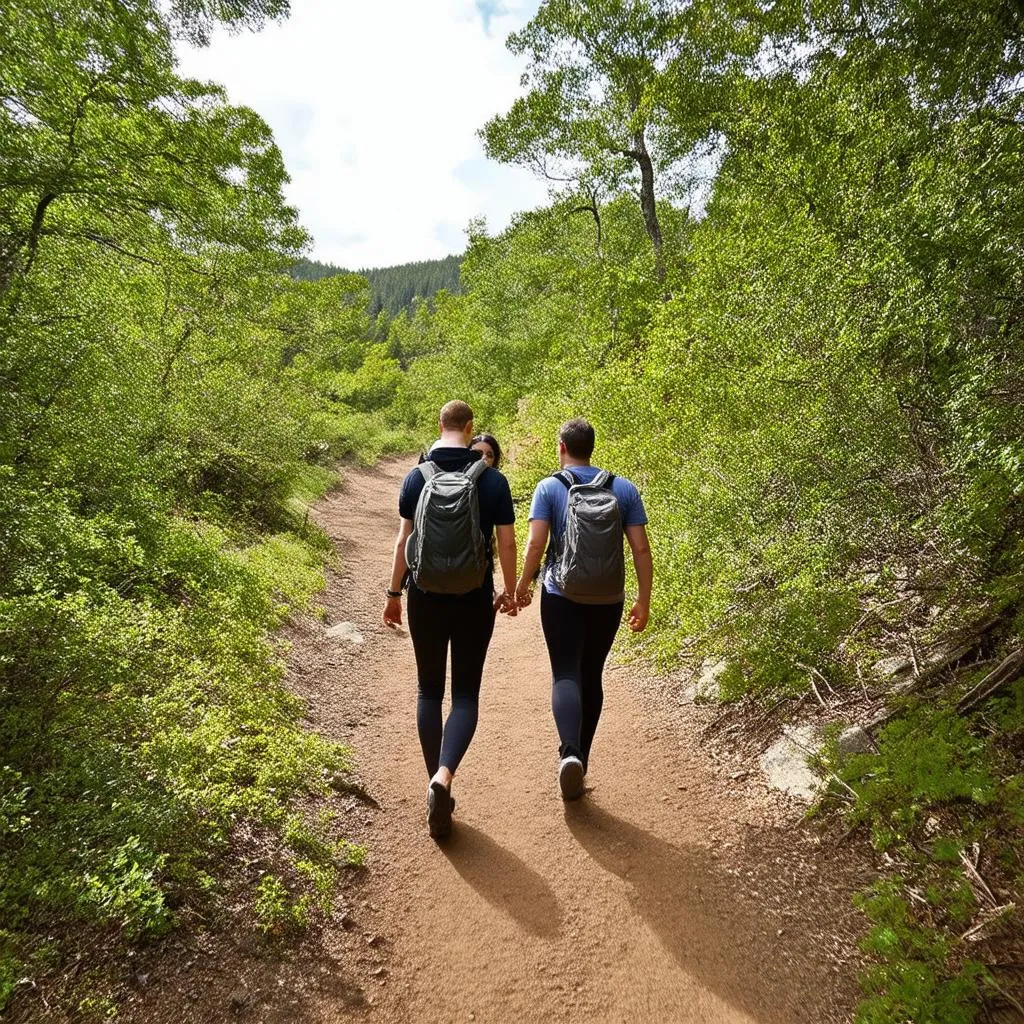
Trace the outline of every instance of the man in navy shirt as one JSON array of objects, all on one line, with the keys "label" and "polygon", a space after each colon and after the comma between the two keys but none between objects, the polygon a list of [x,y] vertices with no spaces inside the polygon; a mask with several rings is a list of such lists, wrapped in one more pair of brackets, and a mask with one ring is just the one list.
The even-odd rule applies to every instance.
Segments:
[{"label": "man in navy shirt", "polygon": [[[538,484],[531,503],[529,536],[522,573],[516,587],[516,603],[523,608],[531,602],[531,589],[550,535],[552,542],[542,584],[541,619],[553,674],[552,706],[560,741],[559,785],[564,799],[575,799],[583,794],[583,779],[587,771],[591,747],[603,704],[602,671],[624,611],[624,594],[610,595],[607,603],[580,603],[565,596],[555,581],[552,555],[564,535],[568,505],[568,489],[557,477],[547,477]],[[618,502],[623,530],[632,553],[639,593],[627,619],[630,630],[642,632],[648,622],[653,575],[653,562],[646,531],[647,517],[638,489],[627,479],[617,476],[611,480],[611,489]],[[563,470],[569,470],[579,483],[592,483],[602,470],[590,464],[595,442],[594,428],[584,419],[570,420],[559,431],[559,462]]]},{"label": "man in navy shirt", "polygon": [[[443,837],[451,830],[451,782],[476,730],[482,673],[497,611],[516,614],[515,587],[516,547],[513,504],[508,482],[498,470],[486,468],[477,483],[480,526],[487,553],[492,552],[495,537],[504,590],[494,596],[493,564],[489,564],[482,586],[463,594],[438,594],[421,590],[408,579],[408,615],[418,674],[417,728],[428,775],[428,826],[432,836]],[[425,457],[442,471],[462,471],[481,458],[481,453],[468,447],[474,432],[473,411],[464,401],[450,401],[440,412],[440,436]],[[407,576],[406,545],[426,478],[414,467],[403,481],[399,499],[400,522],[383,620],[390,627],[402,624],[401,594]],[[442,710],[449,644],[451,648],[452,702],[448,720],[442,726]]]}]

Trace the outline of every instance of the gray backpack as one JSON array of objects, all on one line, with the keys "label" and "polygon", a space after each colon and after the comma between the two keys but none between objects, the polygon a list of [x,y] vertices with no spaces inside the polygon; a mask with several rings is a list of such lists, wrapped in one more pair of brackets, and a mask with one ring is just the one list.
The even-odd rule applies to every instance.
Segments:
[{"label": "gray backpack", "polygon": [[623,549],[623,530],[620,507],[612,488],[613,476],[603,469],[591,483],[582,483],[570,472],[564,470],[554,475],[568,490],[566,522],[560,543],[552,558],[554,581],[565,596],[576,602],[590,604],[614,603],[624,598],[625,568]]},{"label": "gray backpack", "polygon": [[443,594],[463,594],[480,587],[486,576],[488,561],[484,536],[481,531],[477,482],[488,466],[482,458],[460,471],[441,471],[434,462],[427,461],[418,465],[425,482],[416,507],[413,530],[406,541],[406,560],[415,585],[422,591]]}]

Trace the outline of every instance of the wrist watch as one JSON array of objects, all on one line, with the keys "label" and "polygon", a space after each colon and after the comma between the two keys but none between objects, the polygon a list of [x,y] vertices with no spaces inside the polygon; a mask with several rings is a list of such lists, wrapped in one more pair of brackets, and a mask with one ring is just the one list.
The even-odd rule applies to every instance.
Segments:
[{"label": "wrist watch", "polygon": [[402,594],[402,590],[394,591],[396,590],[386,589],[386,594],[388,598],[401,598]]}]

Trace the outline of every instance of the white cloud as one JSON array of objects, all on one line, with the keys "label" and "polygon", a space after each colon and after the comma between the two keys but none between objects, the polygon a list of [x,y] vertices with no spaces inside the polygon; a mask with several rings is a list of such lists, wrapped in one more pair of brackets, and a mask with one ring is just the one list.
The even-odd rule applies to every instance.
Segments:
[{"label": "white cloud", "polygon": [[385,265],[438,257],[462,249],[462,231],[472,217],[486,216],[491,229],[503,228],[514,211],[535,206],[544,201],[545,188],[523,169],[504,167],[485,160],[476,132],[490,116],[505,111],[519,92],[520,63],[504,49],[504,38],[531,17],[538,0],[373,0],[367,3],[342,3],[337,0],[293,0],[291,19],[255,34],[217,34],[207,49],[180,48],[180,72],[224,84],[232,102],[253,107],[270,123],[292,178],[286,193],[314,238],[314,257],[352,268]]}]

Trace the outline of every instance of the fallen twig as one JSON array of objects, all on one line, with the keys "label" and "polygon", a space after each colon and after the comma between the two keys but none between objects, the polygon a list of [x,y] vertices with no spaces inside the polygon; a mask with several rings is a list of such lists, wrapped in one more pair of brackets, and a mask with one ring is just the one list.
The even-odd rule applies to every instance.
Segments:
[{"label": "fallen twig", "polygon": [[[907,686],[899,691],[899,696],[906,697],[923,689],[944,670],[959,661],[973,650],[982,639],[979,635],[971,642],[957,647],[926,668]],[[883,711],[865,723],[864,728],[870,732],[888,723],[902,714],[905,709],[898,707]]]},{"label": "fallen twig", "polygon": [[1005,658],[958,702],[957,711],[965,713],[992,697],[1001,689],[1016,679],[1024,668],[1024,645],[1015,650]]},{"label": "fallen twig", "polygon": [[863,673],[861,667],[860,662],[855,660],[855,670],[862,689],[864,700],[869,701],[870,697],[865,683]]},{"label": "fallen twig", "polygon": [[821,680],[826,687],[835,695],[838,696],[825,677],[816,669],[799,661],[794,661],[795,666],[807,672],[809,676],[809,681],[812,689],[819,703],[824,709],[828,710],[829,706],[823,698],[815,683],[815,677]]},{"label": "fallen twig", "polygon": [[813,691],[818,701],[823,708],[827,710],[828,706],[822,697],[816,686],[812,676],[809,681]]},{"label": "fallen twig", "polygon": [[975,880],[989,900],[993,908],[998,907],[998,902],[988,886],[978,871],[977,867],[966,855],[963,850],[960,850],[959,856],[969,876]]},{"label": "fallen twig", "polygon": [[989,975],[988,981],[1006,1001],[1018,1011],[1024,1019],[1024,1007],[1014,996],[1003,989],[995,980],[993,976]]},{"label": "fallen twig", "polygon": [[962,941],[976,941],[982,931],[1016,909],[1016,904],[1009,903],[1002,906],[982,911],[982,919],[960,936]]}]

